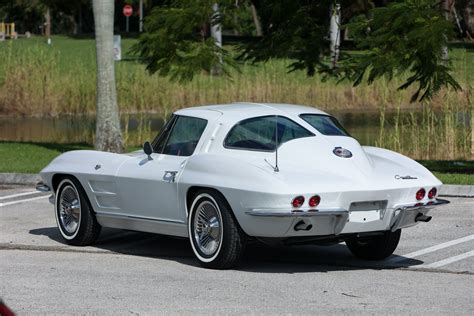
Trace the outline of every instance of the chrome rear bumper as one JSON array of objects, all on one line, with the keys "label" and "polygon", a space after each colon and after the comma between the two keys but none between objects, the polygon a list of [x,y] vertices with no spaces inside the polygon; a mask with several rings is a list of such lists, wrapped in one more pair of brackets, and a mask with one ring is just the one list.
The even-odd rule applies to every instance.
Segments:
[{"label": "chrome rear bumper", "polygon": [[337,235],[343,233],[361,233],[379,231],[395,230],[408,227],[413,226],[420,222],[427,222],[432,218],[427,215],[430,210],[435,207],[448,204],[449,200],[438,199],[422,203],[399,204],[389,207],[386,205],[376,213],[381,217],[377,219],[371,218],[366,221],[365,216],[371,216],[372,210],[354,210],[350,211],[342,208],[330,208],[314,210],[309,210],[305,209],[296,211],[289,209],[249,209],[244,213],[248,216],[254,218],[251,222],[256,231],[252,235],[263,237],[319,236],[324,235]]},{"label": "chrome rear bumper", "polygon": [[[396,205],[393,209],[394,209],[393,218],[390,227],[391,231],[395,231],[401,228],[409,227],[414,225],[418,222],[417,217],[422,216],[426,217],[429,210],[437,206],[449,204],[450,201],[443,199],[435,199],[435,200],[423,203],[409,204]],[[430,215],[426,221],[430,221],[431,217]]]},{"label": "chrome rear bumper", "polygon": [[443,199],[435,199],[435,200],[423,203],[409,204],[403,204],[394,206],[393,209],[398,210],[396,209],[405,210],[409,210],[428,209],[432,208],[436,206],[445,205],[450,203],[450,201]]}]

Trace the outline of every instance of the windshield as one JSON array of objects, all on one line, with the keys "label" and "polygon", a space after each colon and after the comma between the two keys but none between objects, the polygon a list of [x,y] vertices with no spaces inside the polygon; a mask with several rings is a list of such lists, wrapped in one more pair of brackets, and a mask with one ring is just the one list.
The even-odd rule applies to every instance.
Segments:
[{"label": "windshield", "polygon": [[349,134],[335,118],[331,116],[318,114],[302,114],[299,116],[322,134],[330,136],[350,136]]}]

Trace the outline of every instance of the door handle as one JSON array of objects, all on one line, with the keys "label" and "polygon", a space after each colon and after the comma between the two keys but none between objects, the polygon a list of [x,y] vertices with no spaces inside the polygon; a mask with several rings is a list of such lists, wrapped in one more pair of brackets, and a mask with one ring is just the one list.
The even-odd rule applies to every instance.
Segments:
[{"label": "door handle", "polygon": [[178,174],[178,171],[165,171],[164,174],[165,178],[168,174],[169,176],[170,174],[171,178],[170,182],[175,182],[176,175]]}]

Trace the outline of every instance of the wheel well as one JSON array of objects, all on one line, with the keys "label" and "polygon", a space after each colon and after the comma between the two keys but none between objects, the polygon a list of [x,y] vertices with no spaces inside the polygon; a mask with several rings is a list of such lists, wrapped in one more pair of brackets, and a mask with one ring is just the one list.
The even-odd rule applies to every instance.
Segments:
[{"label": "wheel well", "polygon": [[191,205],[192,205],[193,199],[199,191],[204,190],[208,190],[213,191],[218,194],[222,196],[227,203],[228,204],[227,200],[221,192],[215,189],[210,187],[197,186],[193,186],[188,189],[186,197],[186,209],[188,213],[189,213]]},{"label": "wheel well", "polygon": [[54,174],[52,178],[52,188],[53,192],[56,192],[57,188],[61,181],[62,180],[67,177],[73,178],[77,180],[78,180],[77,178],[72,175],[68,174],[64,174],[58,173],[59,174]]},{"label": "wheel well", "polygon": [[193,199],[199,191],[204,190],[212,191],[217,194],[221,196],[227,205],[227,206],[230,211],[231,216],[232,216],[241,232],[245,235],[246,235],[241,226],[234,213],[234,211],[230,205],[224,194],[218,190],[214,188],[201,186],[193,186],[188,189],[186,197],[186,209],[188,214],[189,214],[191,205],[192,205]]},{"label": "wheel well", "polygon": [[90,208],[94,213],[95,215],[95,211],[90,200],[81,183],[78,178],[73,175],[69,174],[65,174],[59,173],[53,175],[52,180],[53,192],[56,194],[59,185],[63,179],[68,178],[75,180],[79,184],[80,188],[77,189],[81,190],[84,194],[84,196]]}]

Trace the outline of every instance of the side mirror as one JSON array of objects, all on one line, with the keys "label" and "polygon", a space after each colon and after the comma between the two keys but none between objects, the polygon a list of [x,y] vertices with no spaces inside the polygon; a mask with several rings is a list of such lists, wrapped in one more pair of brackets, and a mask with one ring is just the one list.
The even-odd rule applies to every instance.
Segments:
[{"label": "side mirror", "polygon": [[148,156],[148,160],[153,160],[153,158],[151,156],[152,152],[153,154],[153,149],[149,141],[146,141],[143,146],[144,153]]}]

